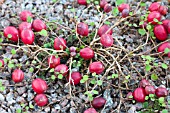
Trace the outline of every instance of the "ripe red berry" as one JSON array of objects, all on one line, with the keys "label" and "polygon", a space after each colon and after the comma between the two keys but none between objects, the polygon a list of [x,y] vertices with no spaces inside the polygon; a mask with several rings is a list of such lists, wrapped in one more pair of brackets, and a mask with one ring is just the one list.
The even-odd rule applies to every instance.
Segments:
[{"label": "ripe red berry", "polygon": [[124,18],[128,16],[129,16],[129,10],[128,9],[124,9],[122,12],[122,17]]},{"label": "ripe red berry", "polygon": [[133,98],[138,102],[144,102],[145,100],[145,96],[146,96],[145,92],[143,88],[136,88],[133,93]]},{"label": "ripe red berry", "polygon": [[66,76],[68,73],[68,68],[65,64],[61,64],[55,67],[55,72],[59,72],[60,73],[64,76]]},{"label": "ripe red berry", "polygon": [[77,33],[82,36],[88,36],[89,30],[88,29],[88,25],[82,22],[80,22],[77,26]]},{"label": "ripe red berry", "polygon": [[168,24],[167,30],[170,35],[170,21]]},{"label": "ripe red berry", "polygon": [[20,35],[21,39],[24,44],[33,44],[34,40],[34,32],[30,29],[26,29],[22,30],[22,31]]},{"label": "ripe red berry", "polygon": [[121,12],[125,9],[131,10],[130,9],[130,8],[129,4],[124,4],[124,3],[118,6],[119,13],[120,12]]},{"label": "ripe red berry", "polygon": [[106,101],[107,100],[102,97],[96,97],[98,98],[94,98],[92,102],[92,106],[95,108],[101,108],[105,105]]},{"label": "ripe red berry", "polygon": [[[110,27],[107,25],[103,25],[103,26],[99,28],[98,33],[98,34],[100,37],[108,31]],[[112,34],[112,30],[110,30],[107,34],[113,35]]]},{"label": "ripe red berry", "polygon": [[166,88],[162,87],[158,87],[155,92],[156,96],[159,97],[166,97],[168,94],[168,92]]},{"label": "ripe red berry", "polygon": [[0,59],[0,67],[4,67],[4,60]]},{"label": "ripe red berry", "polygon": [[107,3],[107,1],[105,0],[100,0],[100,7],[103,8],[104,8],[104,7]]},{"label": "ripe red berry", "polygon": [[160,45],[159,46],[157,50],[159,52],[164,52],[165,49],[168,48],[170,49],[170,42],[165,42]]},{"label": "ripe red berry", "polygon": [[48,104],[48,100],[45,94],[37,94],[35,98],[34,97],[34,101],[35,101],[37,105],[41,107],[47,105]]},{"label": "ripe red berry", "polygon": [[109,34],[105,34],[101,36],[100,40],[101,44],[105,47],[109,47],[112,46],[114,41],[113,42],[113,37]]},{"label": "ripe red berry", "polygon": [[101,74],[104,70],[104,67],[102,63],[98,61],[99,62],[94,62],[90,64],[89,69],[91,73],[95,73],[94,72],[97,74]]},{"label": "ripe red berry", "polygon": [[77,0],[78,4],[83,5],[87,5],[87,1],[85,0]]},{"label": "ripe red berry", "polygon": [[61,49],[65,50],[66,48],[66,40],[62,38],[58,38],[58,36],[54,41],[54,49],[57,50],[63,50]]},{"label": "ripe red berry", "polygon": [[106,4],[104,7],[104,12],[108,13],[112,10],[112,6],[110,4]]},{"label": "ripe red berry", "polygon": [[85,110],[84,113],[97,113],[97,111],[93,108],[89,108]]},{"label": "ripe red berry", "polygon": [[157,2],[152,3],[149,7],[149,11],[153,12],[154,11],[158,11],[160,6],[161,5]]},{"label": "ripe red berry", "polygon": [[70,84],[74,85],[72,84],[76,85],[80,83],[80,81],[82,78],[81,74],[78,72],[72,72],[71,76],[72,77],[68,76],[67,77],[68,82],[70,78],[71,79],[70,82]]},{"label": "ripe red berry", "polygon": [[133,98],[133,94],[134,93],[130,92],[126,95],[126,97],[128,100],[132,100]]},{"label": "ripe red berry", "polygon": [[38,32],[44,29],[46,29],[46,25],[42,20],[38,19],[37,19],[33,21],[32,26],[35,31]]},{"label": "ripe red berry", "polygon": [[167,14],[168,8],[165,6],[160,6],[158,12],[159,10],[160,14],[165,15]]},{"label": "ripe red berry", "polygon": [[157,90],[153,87],[155,86],[149,85],[145,87],[145,91],[146,95],[153,94],[155,94],[155,90]]},{"label": "ripe red berry", "polygon": [[155,22],[155,20],[156,18],[159,22],[161,19],[161,15],[158,11],[154,11],[150,13],[147,18],[147,21],[153,24],[157,24],[157,22]]},{"label": "ripe red berry", "polygon": [[32,29],[32,27],[31,23],[26,22],[22,22],[19,26],[19,31],[21,34],[22,30],[27,29]]},{"label": "ripe red berry", "polygon": [[166,19],[162,21],[162,25],[164,26],[166,30],[168,29],[168,25],[170,22],[170,20],[168,19]]},{"label": "ripe red berry", "polygon": [[47,89],[47,85],[46,81],[42,80],[44,79],[38,78],[32,81],[32,87],[34,91],[38,94],[40,94],[44,93]]},{"label": "ripe red berry", "polygon": [[145,79],[142,79],[139,84],[139,87],[143,87],[144,88],[149,85],[151,85],[149,81]]},{"label": "ripe red berry", "polygon": [[27,18],[30,17],[28,16],[33,17],[32,13],[30,11],[26,10],[25,10],[21,12],[20,15],[20,19],[23,21],[27,21]]},{"label": "ripe red berry", "polygon": [[19,33],[17,29],[16,28],[12,26],[9,26],[5,28],[4,31],[4,37],[9,38],[7,39],[11,40],[15,42],[18,42],[19,37]]},{"label": "ripe red berry", "polygon": [[12,74],[12,79],[15,83],[22,82],[24,78],[24,74],[22,70],[18,69],[15,69]]},{"label": "ripe red berry", "polygon": [[80,50],[80,56],[85,59],[87,60],[93,58],[94,56],[94,52],[91,48],[87,47]]},{"label": "ripe red berry", "polygon": [[163,41],[167,39],[168,35],[166,31],[166,30],[163,25],[158,25],[154,26],[154,34],[158,40]]},{"label": "ripe red berry", "polygon": [[56,56],[52,55],[48,57],[48,64],[50,68],[54,68],[60,64],[60,58],[58,57],[57,59]]}]

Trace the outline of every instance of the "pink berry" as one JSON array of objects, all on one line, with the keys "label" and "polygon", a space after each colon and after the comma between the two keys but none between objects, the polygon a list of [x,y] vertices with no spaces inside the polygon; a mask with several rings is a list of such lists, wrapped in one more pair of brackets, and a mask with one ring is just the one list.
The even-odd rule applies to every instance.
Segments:
[{"label": "pink berry", "polygon": [[88,25],[82,22],[80,22],[77,26],[77,33],[82,36],[88,36],[89,30],[88,29]]},{"label": "pink berry", "polygon": [[168,92],[166,88],[162,87],[158,87],[155,92],[156,96],[159,97],[166,97],[168,94]]},{"label": "pink berry", "polygon": [[22,70],[18,69],[15,69],[12,74],[12,79],[15,83],[22,82],[24,78],[24,74]]},{"label": "pink berry", "polygon": [[159,21],[161,20],[161,15],[158,11],[154,11],[150,13],[147,18],[147,21],[153,24],[157,24],[158,23],[153,20],[156,19]]},{"label": "pink berry", "polygon": [[160,6],[158,11],[163,15],[166,15],[168,10],[169,9],[165,6]]},{"label": "pink berry", "polygon": [[32,29],[32,27],[31,23],[26,22],[22,22],[19,26],[19,30],[20,34],[24,29]]},{"label": "pink berry", "polygon": [[102,97],[96,97],[98,98],[94,98],[92,102],[92,106],[95,108],[101,108],[105,105],[106,101],[106,99]]},{"label": "pink berry", "polygon": [[113,42],[113,37],[109,34],[105,34],[101,36],[100,40],[101,44],[105,47],[109,47],[112,46],[114,41]]},{"label": "pink berry", "polygon": [[83,5],[87,5],[87,1],[85,0],[77,0],[78,4]]},{"label": "pink berry", "polygon": [[122,17],[124,18],[128,16],[129,16],[129,10],[128,9],[124,9],[122,12]]},{"label": "pink berry", "polygon": [[149,7],[149,11],[153,12],[154,11],[158,11],[160,6],[161,5],[157,2],[152,3]]},{"label": "pink berry", "polygon": [[165,30],[164,26],[159,24],[159,25],[154,26],[154,34],[158,40],[163,41],[167,39],[168,35],[166,29]]},{"label": "pink berry", "polygon": [[88,60],[88,59],[92,59],[94,56],[94,52],[91,48],[87,47],[80,50],[80,56],[85,59]]},{"label": "pink berry", "polygon": [[44,29],[46,30],[46,25],[42,20],[38,19],[37,19],[33,21],[32,26],[35,31],[38,32]]},{"label": "pink berry", "polygon": [[47,88],[47,83],[42,79],[40,78],[38,78],[32,81],[32,87],[34,91],[38,94],[41,94],[43,93],[47,90],[48,86]]},{"label": "pink berry", "polygon": [[20,15],[20,19],[23,21],[27,21],[27,18],[30,17],[28,16],[33,17],[32,13],[30,11],[26,10],[25,10],[21,12]]},{"label": "pink berry", "polygon": [[118,6],[119,13],[120,12],[121,12],[125,9],[131,10],[130,9],[130,8],[129,4],[124,4],[124,3]]},{"label": "pink berry", "polygon": [[[103,25],[103,26],[99,28],[98,33],[98,34],[100,37],[107,32],[110,28],[108,25]],[[112,30],[110,30],[107,34],[113,35],[112,34]]]},{"label": "pink berry", "polygon": [[37,94],[35,98],[34,97],[34,101],[35,101],[37,105],[41,107],[46,105],[47,103],[48,105],[48,100],[45,94]]},{"label": "pink berry", "polygon": [[69,81],[70,78],[71,80],[70,79],[70,84],[74,85],[72,84],[76,85],[80,83],[80,81],[82,78],[81,74],[78,72],[72,72],[71,77],[71,79],[69,75],[68,77],[67,75],[67,80]]},{"label": "pink berry", "polygon": [[9,26],[5,28],[4,31],[4,37],[9,38],[7,39],[11,40],[15,42],[18,42],[19,37],[19,33],[17,29],[16,28],[12,26]]},{"label": "pink berry", "polygon": [[34,40],[34,32],[30,29],[26,29],[22,30],[22,31],[20,35],[21,39],[24,44],[33,44]]},{"label": "pink berry", "polygon": [[145,96],[146,96],[145,92],[143,88],[136,88],[133,93],[133,98],[138,102],[144,102],[145,100]]},{"label": "pink berry", "polygon": [[112,6],[110,4],[106,4],[104,7],[104,12],[108,13],[112,10]]},{"label": "pink berry", "polygon": [[56,56],[52,55],[48,57],[48,64],[50,68],[54,68],[60,64],[60,58],[58,57],[57,59]]},{"label": "pink berry", "polygon": [[98,61],[99,62],[94,62],[90,64],[89,69],[91,73],[101,74],[104,70],[104,67],[102,63]]},{"label": "pink berry", "polygon": [[104,7],[107,3],[107,1],[105,0],[100,0],[100,7],[103,8],[104,8]]},{"label": "pink berry", "polygon": [[61,64],[55,67],[55,72],[58,72],[64,76],[66,76],[68,73],[68,68],[65,64]]},{"label": "pink berry", "polygon": [[66,40],[62,38],[58,38],[58,36],[54,41],[54,49],[57,50],[63,50],[61,49],[65,50],[66,48]]}]

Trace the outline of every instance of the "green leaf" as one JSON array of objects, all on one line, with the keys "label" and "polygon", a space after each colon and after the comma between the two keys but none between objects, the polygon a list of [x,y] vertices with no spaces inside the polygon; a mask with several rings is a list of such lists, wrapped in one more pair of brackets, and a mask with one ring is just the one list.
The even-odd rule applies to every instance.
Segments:
[{"label": "green leaf", "polygon": [[51,77],[52,80],[55,80],[56,78],[55,74],[54,76],[53,74]]},{"label": "green leaf", "polygon": [[63,75],[61,74],[59,74],[58,77],[58,79],[63,79]]},{"label": "green leaf", "polygon": [[154,97],[154,94],[149,94],[149,97],[152,98]]},{"label": "green leaf", "polygon": [[151,30],[152,26],[148,24],[146,28],[148,29],[146,30]]},{"label": "green leaf", "polygon": [[2,67],[2,62],[0,62],[0,67]]},{"label": "green leaf", "polygon": [[92,79],[90,83],[92,84],[96,84],[96,80],[94,79]]},{"label": "green leaf", "polygon": [[90,25],[93,26],[95,25],[95,22],[90,22]]},{"label": "green leaf", "polygon": [[118,78],[118,74],[112,74],[112,78]]},{"label": "green leaf", "polygon": [[108,21],[103,22],[107,25],[110,25],[110,22]]},{"label": "green leaf", "polygon": [[14,56],[16,54],[16,50],[14,49],[12,49],[11,52]]},{"label": "green leaf", "polygon": [[116,0],[116,4],[117,6],[123,3],[125,3],[125,0]]},{"label": "green leaf", "polygon": [[154,18],[154,22],[159,22],[158,19]]},{"label": "green leaf", "polygon": [[149,102],[144,102],[143,105],[144,108],[147,108],[149,104],[147,103]]},{"label": "green leaf", "polygon": [[46,30],[44,29],[43,29],[38,33],[43,36],[47,36],[48,34]]},{"label": "green leaf", "polygon": [[0,38],[0,43],[4,42],[3,41],[3,38]]},{"label": "green leaf", "polygon": [[140,4],[141,8],[142,7],[146,6],[146,3],[142,2]]},{"label": "green leaf", "polygon": [[129,15],[132,16],[133,14],[133,12],[129,12]]},{"label": "green leaf", "polygon": [[86,82],[82,79],[81,78],[80,83],[84,83]]},{"label": "green leaf", "polygon": [[17,109],[16,111],[17,113],[21,113],[22,110],[21,109]]},{"label": "green leaf", "polygon": [[86,0],[87,4],[90,4],[90,0]]},{"label": "green leaf", "polygon": [[116,16],[119,14],[119,11],[117,7],[115,7],[112,12],[113,15]]},{"label": "green leaf", "polygon": [[10,34],[7,35],[8,38],[12,38],[12,35]]},{"label": "green leaf", "polygon": [[158,100],[160,104],[163,104],[165,100],[164,97],[160,97]]},{"label": "green leaf", "polygon": [[97,1],[93,2],[97,5],[99,4],[99,1]]},{"label": "green leaf", "polygon": [[33,109],[35,107],[31,104],[29,104],[29,108]]},{"label": "green leaf", "polygon": [[101,86],[103,82],[101,81],[103,80],[98,80],[97,83],[100,87]]},{"label": "green leaf", "polygon": [[50,72],[54,72],[54,68],[50,69],[49,73]]},{"label": "green leaf", "polygon": [[170,52],[170,49],[169,48],[165,48],[164,53],[167,54]]},{"label": "green leaf", "polygon": [[162,110],[162,113],[168,113],[168,111],[169,110],[166,109]]},{"label": "green leaf", "polygon": [[33,21],[32,17],[28,16],[27,18],[27,22],[30,23]]},{"label": "green leaf", "polygon": [[144,29],[139,29],[138,31],[140,35],[145,35],[146,34],[146,30]]},{"label": "green leaf", "polygon": [[83,78],[84,81],[87,81],[89,77],[88,75],[84,75]]},{"label": "green leaf", "polygon": [[145,67],[146,71],[150,71],[151,70],[151,66],[150,65],[146,65]]},{"label": "green leaf", "polygon": [[138,24],[141,25],[145,24],[144,23],[144,21],[142,21]]},{"label": "green leaf", "polygon": [[93,94],[98,94],[100,93],[96,90],[92,90]]},{"label": "green leaf", "polygon": [[11,68],[15,67],[16,66],[12,63],[8,63],[8,67]]},{"label": "green leaf", "polygon": [[29,67],[29,72],[33,72],[34,70],[34,68],[32,66],[30,69]]},{"label": "green leaf", "polygon": [[168,68],[167,64],[163,63],[161,64],[163,65],[161,65],[163,69],[168,69]]},{"label": "green leaf", "polygon": [[5,89],[4,85],[3,87],[2,85],[0,88],[0,91],[4,91]]},{"label": "green leaf", "polygon": [[151,79],[155,81],[158,80],[158,76],[156,74],[152,74],[151,77]]},{"label": "green leaf", "polygon": [[145,100],[148,100],[150,98],[147,96],[145,96]]}]

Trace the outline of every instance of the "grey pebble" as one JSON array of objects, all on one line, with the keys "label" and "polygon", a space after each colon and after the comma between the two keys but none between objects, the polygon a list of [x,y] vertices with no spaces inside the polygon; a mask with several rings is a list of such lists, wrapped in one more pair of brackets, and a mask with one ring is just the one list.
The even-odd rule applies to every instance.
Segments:
[{"label": "grey pebble", "polygon": [[0,100],[2,103],[5,99],[5,98],[0,92]]}]

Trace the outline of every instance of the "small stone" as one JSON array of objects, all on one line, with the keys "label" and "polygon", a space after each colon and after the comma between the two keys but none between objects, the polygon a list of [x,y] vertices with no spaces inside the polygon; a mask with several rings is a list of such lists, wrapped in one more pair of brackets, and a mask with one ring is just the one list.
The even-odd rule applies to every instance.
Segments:
[{"label": "small stone", "polygon": [[110,107],[114,104],[113,103],[110,92],[110,89],[106,89],[104,92],[104,94],[103,94],[105,99],[108,99],[106,101],[106,105],[104,106],[108,107],[106,106]]},{"label": "small stone", "polygon": [[19,95],[23,94],[26,90],[26,87],[19,87],[21,88],[17,88],[17,93],[18,91]]},{"label": "small stone", "polygon": [[68,100],[66,98],[61,104],[62,107],[66,106],[68,102]]},{"label": "small stone", "polygon": [[59,104],[56,104],[55,107],[55,109],[60,110],[61,108]]},{"label": "small stone", "polygon": [[0,21],[2,22],[1,23],[2,27],[4,27],[4,28],[10,25],[10,22],[8,20],[4,19]]},{"label": "small stone", "polygon": [[77,113],[77,112],[74,108],[70,108],[70,113]]},{"label": "small stone", "polygon": [[46,113],[49,112],[50,112],[50,107],[46,107],[45,110]]},{"label": "small stone", "polygon": [[0,101],[3,102],[5,98],[0,92]]},{"label": "small stone", "polygon": [[128,111],[128,113],[136,113],[136,107],[134,105],[132,106],[131,107]]},{"label": "small stone", "polygon": [[14,99],[14,97],[13,93],[10,92],[10,94],[9,92],[6,96],[6,100],[8,101],[8,105],[9,103],[10,105],[16,102]]}]

